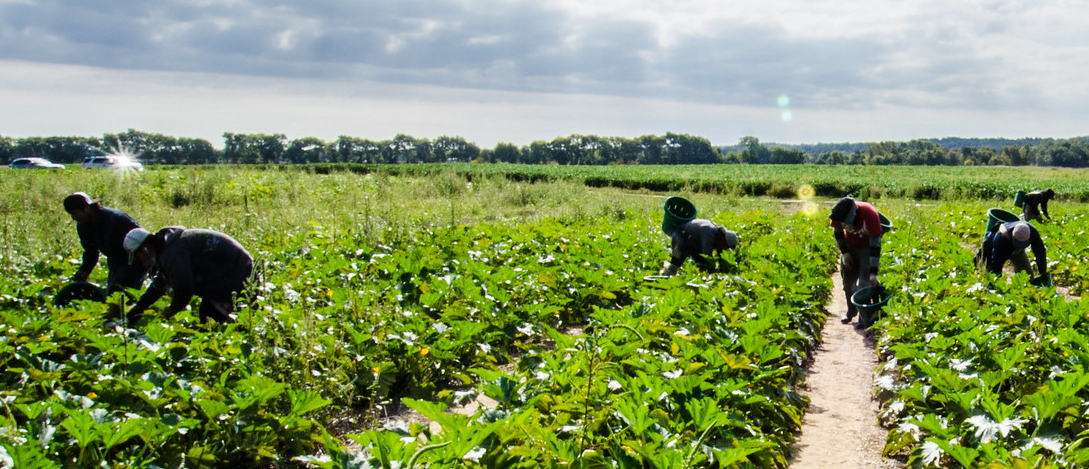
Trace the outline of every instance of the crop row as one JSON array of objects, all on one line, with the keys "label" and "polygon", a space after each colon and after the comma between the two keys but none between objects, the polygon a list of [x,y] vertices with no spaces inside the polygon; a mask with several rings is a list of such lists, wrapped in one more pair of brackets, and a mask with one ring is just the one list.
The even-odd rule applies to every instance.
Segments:
[{"label": "crop row", "polygon": [[1089,324],[1086,303],[1080,299],[1089,280],[1085,272],[1087,234],[1070,228],[1084,223],[1084,215],[1062,215],[1053,223],[1037,224],[1048,246],[1049,264],[1058,288],[1037,288],[1029,284],[1027,274],[999,277],[979,272],[972,260],[986,220],[959,206],[946,205],[903,213],[896,234],[888,238],[890,256],[895,259],[885,279],[898,288],[876,328],[880,352],[885,360],[878,383],[885,403],[881,416],[891,429],[884,452],[905,457],[912,467],[1082,467],[1089,462],[1089,451],[1084,442],[1089,433],[1085,404],[1089,399],[1089,337],[1085,333]]},{"label": "crop row", "polygon": [[[0,285],[0,311],[4,332],[0,345],[3,447],[18,467],[86,466],[101,462],[121,466],[171,465],[204,466],[282,464],[298,458],[320,466],[325,461],[416,461],[440,465],[476,464],[561,465],[587,458],[633,465],[685,460],[697,465],[741,460],[782,467],[805,401],[792,391],[802,363],[816,342],[829,287],[827,272],[810,254],[829,249],[812,241],[820,223],[800,215],[784,220],[776,213],[733,214],[723,222],[746,233],[744,253],[726,256],[734,274],[646,282],[667,255],[657,222],[618,209],[611,221],[550,219],[516,225],[486,224],[419,228],[413,237],[377,237],[363,229],[336,234],[320,229],[255,236],[261,281],[252,287],[256,295],[233,324],[205,326],[185,312],[167,322],[153,317],[137,331],[118,323],[117,306],[86,303],[57,310],[48,301],[70,267],[62,256],[21,264]],[[360,413],[359,426],[400,400],[444,425],[442,433],[407,424],[402,431],[368,431],[343,437],[324,423],[345,414]],[[441,408],[474,393],[488,394],[504,405],[494,412],[465,418],[440,413]],[[364,444],[364,453],[352,455],[344,449],[352,439]],[[496,433],[500,425],[523,433]],[[789,250],[780,245],[783,239],[795,240]]]},{"label": "crop row", "polygon": [[674,165],[638,166],[624,165],[590,166],[493,164],[459,164],[384,165],[336,164],[310,166],[301,169],[322,172],[347,171],[418,175],[446,174],[452,171],[468,178],[501,177],[522,181],[576,180],[590,186],[666,192],[689,191],[746,196],[765,196],[794,199],[803,185],[813,187],[816,196],[836,198],[848,195],[865,198],[902,198],[922,200],[942,200],[1011,199],[1017,190],[1054,189],[1061,200],[1089,201],[1089,189],[1084,169],[1069,169],[1026,167],[978,167],[775,165]]}]

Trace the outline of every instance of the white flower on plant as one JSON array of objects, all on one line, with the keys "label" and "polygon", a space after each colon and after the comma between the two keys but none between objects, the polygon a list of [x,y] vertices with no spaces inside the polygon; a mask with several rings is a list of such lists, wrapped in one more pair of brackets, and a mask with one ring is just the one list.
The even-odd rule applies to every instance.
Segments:
[{"label": "white flower on plant", "polygon": [[894,378],[890,375],[881,375],[876,377],[873,381],[875,386],[883,390],[894,390],[896,386]]},{"label": "white flower on plant", "polygon": [[1024,449],[1029,449],[1033,443],[1040,446],[1057,455],[1062,454],[1063,446],[1064,446],[1063,441],[1057,438],[1048,438],[1036,437],[1031,440],[1031,444]]},{"label": "white flower on plant", "polygon": [[289,284],[284,284],[283,289],[284,295],[288,302],[293,304],[296,303],[300,300],[301,296],[298,292],[293,289]]},{"label": "white flower on plant", "polygon": [[912,423],[904,422],[899,425],[898,428],[901,432],[911,435],[913,437],[917,440],[921,437],[920,427],[917,425]]},{"label": "white flower on plant", "polygon": [[1020,429],[1027,420],[1019,417],[1011,419],[1005,419],[1001,422],[995,422],[986,415],[976,415],[965,420],[965,422],[971,424],[975,429],[975,437],[983,443],[989,443],[998,435],[1005,437],[1014,429]]},{"label": "white flower on plant", "polygon": [[898,399],[892,402],[888,407],[888,412],[893,415],[898,415],[905,410],[907,404],[903,401]]},{"label": "white flower on plant", "polygon": [[921,447],[921,450],[923,458],[923,466],[926,467],[936,466],[943,453],[942,449],[935,442],[927,440]]},{"label": "white flower on plant", "polygon": [[486,449],[480,446],[476,446],[467,453],[466,454],[463,459],[469,460],[475,462],[479,462],[480,458],[486,453]]},{"label": "white flower on plant", "polygon": [[14,468],[14,461],[12,457],[8,453],[4,446],[0,446],[0,469],[9,469]]}]

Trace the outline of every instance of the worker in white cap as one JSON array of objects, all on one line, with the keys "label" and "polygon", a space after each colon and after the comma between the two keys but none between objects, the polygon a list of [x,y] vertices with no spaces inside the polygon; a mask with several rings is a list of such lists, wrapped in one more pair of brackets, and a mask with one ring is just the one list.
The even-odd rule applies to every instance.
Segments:
[{"label": "worker in white cap", "polygon": [[1032,275],[1032,267],[1024,248],[1031,246],[1034,255],[1039,277],[1047,277],[1047,271],[1046,248],[1037,229],[1026,221],[1013,221],[995,225],[984,237],[982,248],[977,254],[977,262],[985,263],[985,267],[988,272],[1000,274],[1006,262],[1010,261],[1016,272],[1024,271]]},{"label": "worker in white cap", "polygon": [[172,226],[164,228],[153,234],[141,228],[132,229],[126,236],[123,243],[130,263],[138,263],[150,267],[152,274],[152,283],[128,313],[129,321],[137,321],[143,316],[144,311],[164,295],[168,289],[172,290],[171,303],[163,310],[163,316],[168,318],[178,312],[187,308],[193,296],[201,297],[199,316],[202,323],[209,318],[219,322],[234,322],[230,315],[234,307],[234,301],[241,293],[252,272],[254,259],[238,242],[226,234],[211,230]]}]

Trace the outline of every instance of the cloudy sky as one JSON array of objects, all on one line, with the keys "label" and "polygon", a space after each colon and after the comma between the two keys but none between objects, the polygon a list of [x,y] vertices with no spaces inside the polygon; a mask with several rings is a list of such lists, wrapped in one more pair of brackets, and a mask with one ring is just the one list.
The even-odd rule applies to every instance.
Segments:
[{"label": "cloudy sky", "polygon": [[487,149],[502,141],[521,145],[573,134],[632,137],[670,132],[704,136],[715,144],[735,144],[746,134],[777,143],[860,142],[937,137],[1069,137],[1089,135],[1085,117],[1089,104],[1089,0],[1021,1],[949,0],[304,0],[0,0],[0,135],[14,137],[64,135],[94,136],[131,130],[205,139],[221,148],[224,133],[284,133],[289,139],[312,136],[331,141],[341,135],[380,140],[402,133],[423,139],[458,135]]}]

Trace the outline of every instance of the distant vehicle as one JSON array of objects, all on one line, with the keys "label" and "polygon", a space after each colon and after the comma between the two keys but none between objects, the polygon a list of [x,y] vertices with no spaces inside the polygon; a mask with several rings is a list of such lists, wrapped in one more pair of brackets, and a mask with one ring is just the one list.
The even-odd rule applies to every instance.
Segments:
[{"label": "distant vehicle", "polygon": [[94,168],[102,168],[125,169],[140,171],[144,170],[142,164],[129,156],[116,154],[93,156],[85,158],[82,164],[83,168],[87,169]]},{"label": "distant vehicle", "polygon": [[44,158],[36,157],[25,157],[23,158],[17,158],[10,163],[9,167],[15,169],[63,169],[66,167],[62,164],[54,163]]}]

